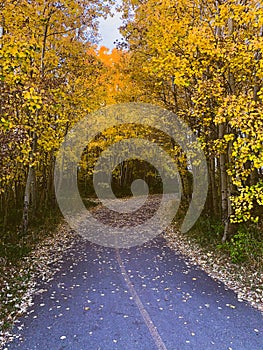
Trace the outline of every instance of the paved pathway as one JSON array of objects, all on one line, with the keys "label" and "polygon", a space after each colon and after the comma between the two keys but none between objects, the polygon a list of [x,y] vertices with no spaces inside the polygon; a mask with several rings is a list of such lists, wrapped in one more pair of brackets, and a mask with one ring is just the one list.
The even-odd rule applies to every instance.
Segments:
[{"label": "paved pathway", "polygon": [[42,286],[48,291],[35,296],[34,303],[27,315],[21,318],[14,331],[23,325],[20,338],[6,345],[7,350],[63,350],[166,350],[231,350],[263,350],[263,315],[244,302],[239,302],[233,292],[225,288],[224,284],[216,282],[205,273],[196,267],[189,267],[181,256],[169,249],[162,237],[158,238],[141,246],[120,250],[100,247],[79,237],[71,249],[65,253],[64,262],[52,281]]}]

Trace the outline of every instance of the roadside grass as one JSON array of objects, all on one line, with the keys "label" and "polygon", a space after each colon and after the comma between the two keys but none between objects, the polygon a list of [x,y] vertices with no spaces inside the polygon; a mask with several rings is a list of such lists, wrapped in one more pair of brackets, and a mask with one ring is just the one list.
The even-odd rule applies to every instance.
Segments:
[{"label": "roadside grass", "polygon": [[[257,224],[239,224],[236,228],[236,232],[230,239],[223,243],[222,242],[224,227],[220,220],[217,218],[203,213],[194,225],[185,235],[196,244],[204,251],[210,252],[213,251],[217,254],[228,257],[232,263],[245,267],[252,268],[263,273],[263,225]],[[187,201],[183,200],[179,208],[173,224],[177,227],[181,226],[189,205]]]},{"label": "roadside grass", "polygon": [[186,234],[203,249],[209,251],[214,251],[227,256],[231,259],[232,263],[257,270],[263,272],[263,232],[255,225],[247,225],[243,224],[238,227],[236,232],[230,239],[223,243],[221,241],[224,229],[222,224],[217,219],[206,217],[200,217],[194,227]]},{"label": "roadside grass", "polygon": [[[27,235],[22,235],[17,228],[12,229],[10,228],[0,234],[0,345],[2,334],[10,329],[14,319],[22,313],[26,304],[30,303],[29,296],[26,295],[28,290],[33,287],[32,282],[32,277],[34,273],[34,262],[31,255],[43,243],[50,238],[56,235],[57,231],[63,222],[63,218],[58,208],[51,211],[31,220]],[[82,201],[88,210],[98,205],[95,200],[86,198]]]},{"label": "roadside grass", "polygon": [[31,267],[23,261],[23,264],[18,264],[14,266],[10,263],[6,263],[5,267],[1,267],[0,284],[1,282],[0,307],[0,339],[1,337],[1,332],[7,331],[12,325],[15,317],[19,316],[22,308],[21,304],[27,291],[28,290],[31,276]]},{"label": "roadside grass", "polygon": [[171,226],[166,231],[164,236],[170,247],[184,255],[191,264],[198,265],[212,277],[223,282],[226,286],[235,291],[239,300],[245,300],[255,307],[263,312],[263,287],[262,283],[263,269],[263,228],[258,224],[239,224],[236,229],[236,233],[227,241],[222,244],[223,226],[217,218],[210,217],[204,214],[200,217],[192,228],[187,233],[181,233],[180,228],[188,206],[185,202],[179,209],[175,219]]},{"label": "roadside grass", "polygon": [[38,216],[34,217],[30,220],[30,225],[26,234],[22,234],[18,226],[12,227],[8,227],[0,233],[0,258],[2,263],[6,263],[10,262],[13,264],[15,264],[25,256],[27,256],[36,245],[44,239],[57,227],[60,222],[62,217],[58,209],[56,209]]},{"label": "roadside grass", "polygon": [[0,284],[1,288],[0,299],[0,331],[7,331],[12,325],[12,321],[19,312],[21,308],[21,303],[28,288],[31,278],[33,267],[25,258],[43,241],[53,233],[61,221],[61,216],[58,211],[52,211],[52,215],[46,215],[41,218],[34,218],[31,222],[30,226],[26,235],[22,235],[17,228],[12,229],[10,228],[0,234],[0,259],[1,263],[0,272]]},{"label": "roadside grass", "polygon": [[[0,233],[0,258],[1,266],[8,262],[15,264],[24,257],[28,255],[36,246],[50,235],[58,226],[63,218],[58,208],[53,209],[42,213],[35,217],[31,217],[29,229],[26,235],[21,234],[18,226],[12,227],[8,227]],[[96,199],[90,198],[83,198],[83,202],[85,206],[88,210],[96,207],[98,203]]]}]

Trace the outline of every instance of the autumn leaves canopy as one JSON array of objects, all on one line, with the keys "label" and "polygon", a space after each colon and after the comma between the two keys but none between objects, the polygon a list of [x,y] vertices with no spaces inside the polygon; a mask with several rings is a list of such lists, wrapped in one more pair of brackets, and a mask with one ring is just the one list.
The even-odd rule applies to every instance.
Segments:
[{"label": "autumn leaves canopy", "polygon": [[[211,214],[221,216],[225,226],[225,239],[231,230],[232,222],[258,221],[262,212],[263,198],[263,131],[262,103],[263,93],[262,83],[263,75],[263,5],[261,1],[171,0],[149,1],[125,0],[122,5],[124,21],[122,33],[126,41],[125,50],[116,49],[111,53],[104,48],[98,49],[94,42],[96,35],[96,18],[108,12],[111,4],[100,0],[86,1],[65,0],[61,1],[42,0],[31,2],[20,0],[4,0],[0,6],[0,58],[0,80],[1,204],[2,227],[12,220],[12,208],[23,215],[26,188],[28,193],[29,210],[42,211],[54,201],[53,184],[53,171],[56,152],[64,136],[72,125],[88,113],[106,105],[123,102],[147,102],[160,105],[174,112],[188,124],[197,135],[206,154],[209,171],[210,187],[207,204]],[[170,143],[171,153],[181,157],[182,171],[187,164],[175,143]],[[104,138],[93,141],[102,149],[107,143]],[[127,128],[127,138],[132,129]],[[30,186],[26,184],[30,174]]]}]

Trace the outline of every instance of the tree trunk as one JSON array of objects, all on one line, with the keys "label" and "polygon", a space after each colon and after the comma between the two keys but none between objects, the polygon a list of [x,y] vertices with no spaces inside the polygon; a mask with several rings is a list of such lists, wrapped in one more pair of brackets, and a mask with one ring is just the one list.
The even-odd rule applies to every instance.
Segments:
[{"label": "tree trunk", "polygon": [[[227,181],[226,162],[226,154],[222,152],[221,151],[219,160],[220,166],[220,180],[221,200],[221,218],[223,223],[224,223],[227,217],[228,209],[227,190]],[[223,123],[219,125],[219,138],[222,139],[224,135],[225,129],[225,124]]]},{"label": "tree trunk", "polygon": [[218,214],[217,192],[215,174],[215,158],[212,156],[209,161],[209,167],[211,190],[212,208],[212,212],[214,216],[217,216]]},{"label": "tree trunk", "polygon": [[31,187],[33,179],[33,168],[31,167],[29,167],[27,178],[26,186],[24,194],[23,216],[22,223],[22,233],[25,234],[26,234],[28,229],[29,216],[29,212],[31,193]]},{"label": "tree trunk", "polygon": [[[231,215],[233,214],[233,210],[230,198],[233,193],[233,186],[231,176],[227,175],[227,216],[225,220],[224,233],[222,238],[222,242],[224,242],[232,235],[234,227],[233,223],[231,223]],[[228,163],[230,163],[232,150],[233,141],[230,141],[228,144],[228,154],[227,152],[228,159]]]},{"label": "tree trunk", "polygon": [[[29,209],[31,202],[32,204],[33,213],[35,214],[37,209],[36,190],[36,178],[35,171],[34,167],[30,166],[28,172],[25,191],[24,196],[23,213],[22,226],[22,231],[24,235],[27,231],[28,227],[29,215]],[[45,66],[44,64],[46,49],[47,36],[48,32],[50,17],[51,19],[51,13],[47,22],[44,27],[43,39],[42,46],[41,56],[40,69],[40,78],[43,79],[44,77]],[[32,148],[31,153],[33,160],[36,154],[37,146],[37,136],[35,130],[33,133]]]}]

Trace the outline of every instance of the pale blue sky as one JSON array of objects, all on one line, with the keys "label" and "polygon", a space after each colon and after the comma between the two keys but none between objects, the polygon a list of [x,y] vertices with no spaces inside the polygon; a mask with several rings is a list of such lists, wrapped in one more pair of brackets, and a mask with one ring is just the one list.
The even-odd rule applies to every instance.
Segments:
[{"label": "pale blue sky", "polygon": [[115,14],[114,17],[107,16],[109,17],[105,20],[100,18],[100,34],[102,39],[100,43],[99,42],[99,46],[105,46],[111,49],[112,49],[116,46],[113,44],[116,39],[120,40],[121,36],[118,30],[118,27],[120,27],[122,23],[120,17],[121,17],[121,13],[117,13],[115,10]]}]

